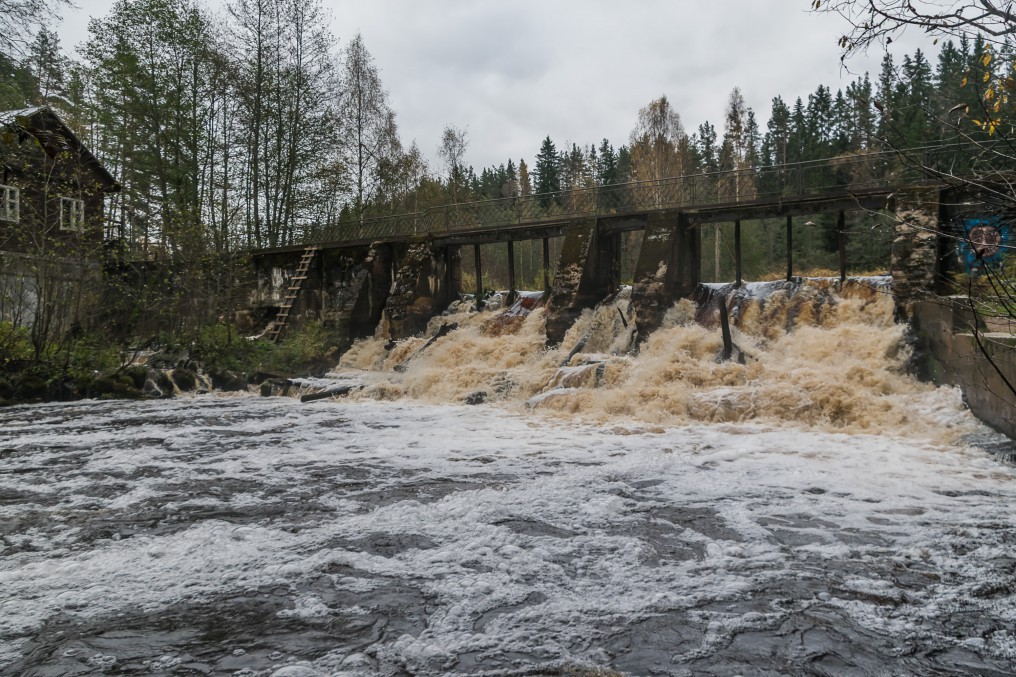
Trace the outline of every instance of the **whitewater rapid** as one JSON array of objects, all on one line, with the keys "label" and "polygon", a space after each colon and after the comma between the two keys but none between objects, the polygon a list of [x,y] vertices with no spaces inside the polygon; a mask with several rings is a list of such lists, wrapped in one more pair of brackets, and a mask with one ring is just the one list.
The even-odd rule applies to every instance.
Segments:
[{"label": "whitewater rapid", "polygon": [[[204,395],[157,402],[85,402],[0,408],[0,675],[196,674],[262,677],[409,675],[1012,674],[1016,670],[1016,490],[1013,445],[977,422],[964,407],[959,390],[920,383],[910,373],[912,353],[904,326],[894,323],[886,280],[755,283],[737,291],[717,285],[704,287],[698,304],[679,301],[649,338],[635,335],[629,289],[581,315],[561,346],[545,346],[542,307],[475,313],[460,303],[432,322],[427,335],[394,342],[381,335],[356,343],[328,378],[294,380],[293,393],[343,393],[312,402],[286,397]],[[726,301],[740,360],[722,361],[716,309]]]},{"label": "whitewater rapid", "polygon": [[530,416],[498,408],[394,402],[341,402],[211,395],[156,402],[90,402],[12,407],[0,410],[0,664],[3,674],[198,674],[294,677],[322,675],[583,674],[599,669],[635,674],[894,673],[977,670],[982,674],[1007,674],[1016,666],[1014,470],[974,444],[908,440],[888,435],[847,434],[758,424],[680,425],[585,423]]}]

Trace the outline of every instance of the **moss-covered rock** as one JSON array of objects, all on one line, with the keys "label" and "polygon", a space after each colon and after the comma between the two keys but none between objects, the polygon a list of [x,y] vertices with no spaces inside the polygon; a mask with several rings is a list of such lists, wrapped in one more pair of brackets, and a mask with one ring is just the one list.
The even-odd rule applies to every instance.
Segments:
[{"label": "moss-covered rock", "polygon": [[209,373],[213,388],[217,390],[231,392],[246,391],[248,385],[246,379],[229,370],[216,370]]},{"label": "moss-covered rock", "polygon": [[271,378],[264,381],[260,384],[260,393],[262,397],[279,396],[285,396],[289,393],[290,387],[290,382],[286,379]]},{"label": "moss-covered rock", "polygon": [[113,394],[117,386],[117,381],[112,377],[108,375],[101,375],[93,380],[89,386],[86,394],[91,397],[101,398]]},{"label": "moss-covered rock", "polygon": [[173,369],[169,375],[175,385],[183,392],[189,392],[194,390],[197,385],[197,377],[195,372],[190,369],[181,367]]},{"label": "moss-covered rock", "polygon": [[130,378],[132,385],[138,389],[142,389],[145,383],[149,378],[150,369],[144,366],[138,365],[127,366],[123,371],[123,374]]},{"label": "moss-covered rock", "polygon": [[27,374],[16,380],[14,386],[15,396],[21,399],[29,400],[44,399],[49,396],[50,387],[46,380],[40,376],[33,374]]}]

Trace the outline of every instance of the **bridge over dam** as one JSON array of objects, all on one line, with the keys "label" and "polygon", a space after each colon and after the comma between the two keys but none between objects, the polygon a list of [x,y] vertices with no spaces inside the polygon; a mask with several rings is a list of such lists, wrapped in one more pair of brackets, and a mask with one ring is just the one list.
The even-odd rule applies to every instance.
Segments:
[{"label": "bridge over dam", "polygon": [[[274,318],[267,335],[276,339],[290,321],[305,318],[321,319],[348,342],[372,335],[381,322],[393,340],[423,332],[430,318],[443,311],[463,291],[461,269],[463,247],[473,246],[478,308],[483,301],[481,244],[504,243],[508,254],[510,295],[516,295],[515,242],[542,240],[548,342],[559,343],[576,317],[617,290],[620,283],[621,233],[644,231],[634,270],[632,298],[639,335],[644,336],[656,328],[673,302],[694,292],[701,279],[701,224],[734,222],[735,284],[741,284],[741,222],[774,217],[786,219],[786,279],[794,279],[792,219],[824,213],[838,213],[840,279],[846,279],[845,212],[852,210],[892,210],[897,214],[892,252],[893,287],[899,309],[905,311],[919,290],[932,290],[946,256],[939,235],[957,199],[948,197],[948,183],[934,178],[953,174],[957,149],[945,146],[907,153],[868,153],[795,164],[690,175],[555,193],[444,205],[423,211],[366,219],[308,233],[303,242],[252,252],[258,279],[253,305]],[[558,261],[551,263],[549,240],[564,237]]]}]

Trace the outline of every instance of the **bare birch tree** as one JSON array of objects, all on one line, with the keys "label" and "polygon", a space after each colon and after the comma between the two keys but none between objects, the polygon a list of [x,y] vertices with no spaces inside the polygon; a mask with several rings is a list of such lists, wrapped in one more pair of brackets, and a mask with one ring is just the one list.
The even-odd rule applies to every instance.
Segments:
[{"label": "bare birch tree", "polygon": [[388,103],[387,93],[382,86],[379,72],[363,41],[362,35],[357,34],[345,49],[342,70],[342,91],[339,109],[339,133],[350,176],[352,208],[358,220],[362,220],[369,205],[380,194],[385,178],[383,169],[391,164],[401,151],[394,114]]}]

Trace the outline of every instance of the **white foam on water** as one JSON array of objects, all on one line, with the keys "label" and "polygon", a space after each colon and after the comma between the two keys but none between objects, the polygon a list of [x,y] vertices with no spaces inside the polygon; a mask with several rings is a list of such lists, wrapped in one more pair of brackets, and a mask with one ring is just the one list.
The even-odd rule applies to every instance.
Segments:
[{"label": "white foam on water", "polygon": [[[155,614],[173,605],[205,602],[269,586],[292,591],[288,616],[309,619],[350,612],[300,588],[340,564],[346,573],[333,578],[335,588],[369,595],[381,581],[401,580],[425,593],[432,608],[422,635],[388,638],[374,653],[415,670],[434,673],[466,652],[516,652],[582,663],[597,655],[604,627],[679,610],[697,613],[707,628],[702,653],[741,628],[769,626],[780,613],[694,611],[704,603],[750,599],[753,590],[786,577],[837,576],[826,599],[796,602],[840,607],[861,625],[917,642],[930,624],[957,610],[981,610],[1016,626],[1016,608],[1007,597],[975,594],[982,587],[1007,583],[1005,562],[1016,560],[1016,487],[1013,469],[964,444],[751,424],[663,426],[600,424],[527,417],[504,409],[375,402],[298,404],[295,400],[203,396],[162,402],[52,404],[0,410],[0,448],[14,450],[4,460],[0,491],[38,492],[46,498],[6,504],[3,519],[36,521],[46,526],[4,537],[35,544],[0,560],[0,665],[17,659],[29,638],[57,614],[93,620],[135,610]],[[285,514],[239,525],[221,517],[188,517],[177,531],[88,540],[59,519],[70,514],[115,517],[163,502],[162,519],[226,508],[256,511],[280,498],[315,502],[318,511],[299,516],[298,530]],[[842,563],[869,560],[927,567],[941,582],[904,593],[881,574],[837,573]],[[1013,658],[1014,636],[1002,630],[993,637],[937,637],[949,647],[976,641],[986,655]],[[352,545],[382,535],[424,537],[425,544],[382,555]],[[244,490],[225,497],[185,495],[187,487],[209,480],[246,482]],[[686,553],[673,558],[643,533],[646,520],[655,520]],[[668,523],[668,510],[708,511],[714,527],[698,531],[694,521]],[[443,497],[413,492],[426,481],[460,483]],[[402,490],[395,501],[378,502],[378,492]],[[348,467],[358,470],[358,483],[343,483]]]}]

